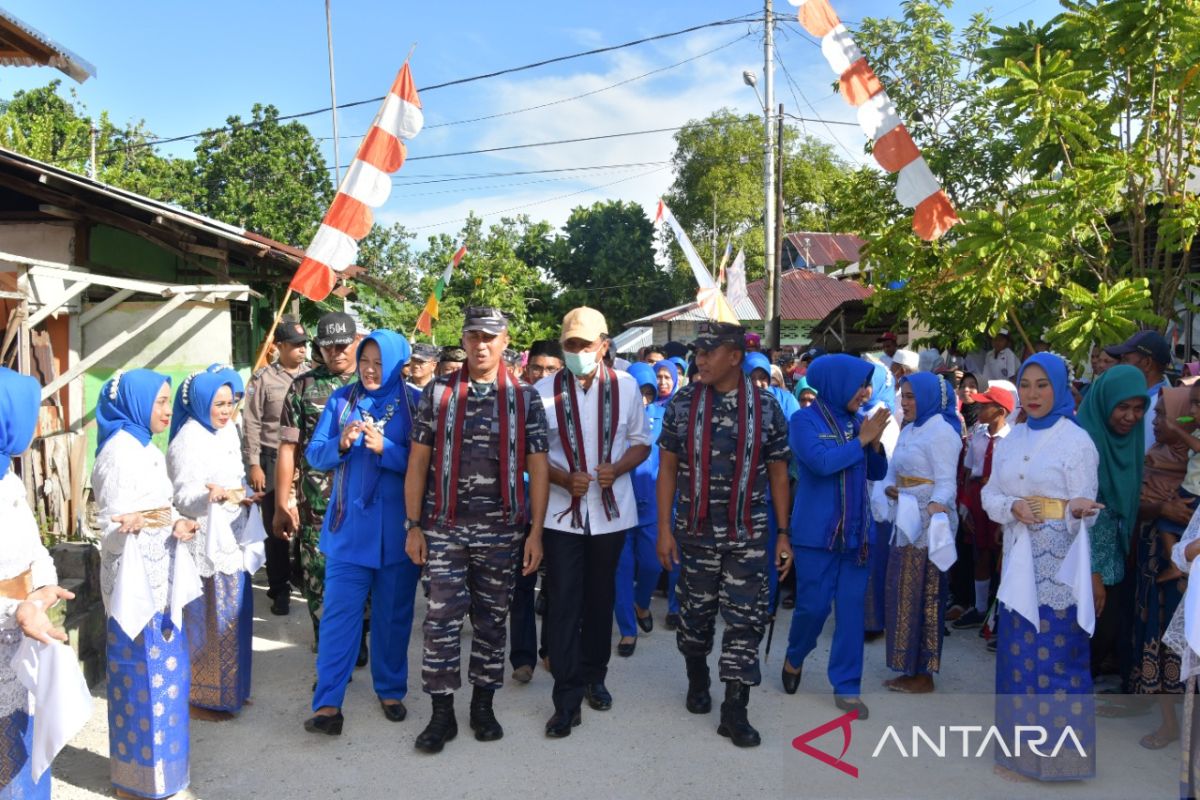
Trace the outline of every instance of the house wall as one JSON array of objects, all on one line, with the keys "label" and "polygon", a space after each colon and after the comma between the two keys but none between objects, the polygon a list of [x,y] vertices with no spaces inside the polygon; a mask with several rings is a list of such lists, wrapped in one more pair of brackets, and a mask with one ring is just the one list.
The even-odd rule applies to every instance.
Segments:
[{"label": "house wall", "polygon": [[[88,441],[88,471],[93,460],[96,438],[94,415],[100,388],[117,370],[141,367],[153,369],[170,377],[175,389],[192,372],[204,369],[214,363],[229,363],[232,345],[229,302],[220,301],[212,303],[190,302],[107,355],[85,373],[82,390],[86,412],[83,420]],[[153,313],[162,304],[152,301],[130,301],[122,304],[88,324],[82,331],[84,357],[115,336],[134,327]],[[155,443],[165,450],[167,438],[165,433],[155,437]]]},{"label": "house wall", "polygon": [[[673,340],[687,343],[696,338],[699,321],[687,320],[680,320],[669,322],[653,322],[653,341],[657,346]],[[815,325],[816,321],[803,321],[783,320],[780,334],[780,344],[785,347],[791,346],[796,347],[808,345],[811,340],[811,332]],[[740,322],[748,331],[763,334],[765,326],[760,319]]]}]

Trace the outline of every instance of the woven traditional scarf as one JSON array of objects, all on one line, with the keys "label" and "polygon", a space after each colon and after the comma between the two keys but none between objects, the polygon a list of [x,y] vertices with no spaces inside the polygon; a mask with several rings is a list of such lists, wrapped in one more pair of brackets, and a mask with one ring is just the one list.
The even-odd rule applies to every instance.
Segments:
[{"label": "woven traditional scarf", "polygon": [[[732,492],[728,505],[729,535],[731,539],[737,539],[739,527],[743,527],[748,537],[751,533],[751,484],[758,468],[761,452],[762,408],[758,393],[747,378],[742,378],[737,389],[738,429]],[[716,401],[716,391],[708,384],[697,384],[690,409],[688,449],[689,471],[692,484],[689,514],[689,531],[698,534],[708,516],[711,459],[712,409]]]},{"label": "woven traditional scarf", "polygon": [[[344,459],[336,466],[331,497],[333,507],[330,520],[330,530],[335,533],[339,530],[344,521],[346,510],[346,496],[348,489],[348,459]],[[339,437],[349,420],[357,405],[361,383],[356,381],[353,385],[338,418],[336,433]]]},{"label": "woven traditional scarf", "polygon": [[[449,526],[455,523],[461,447],[465,426],[465,415],[470,381],[467,368],[463,366],[454,374],[442,392],[438,405],[436,440],[441,446],[434,463],[435,485],[434,515],[441,525]],[[503,507],[509,524],[523,524],[525,517],[524,474],[525,468],[525,407],[518,391],[520,385],[502,366],[497,373],[497,412],[499,427],[500,467]]]},{"label": "woven traditional scarf", "polygon": [[[560,439],[569,472],[588,472],[586,453],[584,446],[576,377],[568,370],[559,370],[554,377],[555,408]],[[599,430],[598,457],[600,463],[610,463],[618,425],[619,401],[619,384],[614,370],[601,363],[596,379],[598,386]],[[570,507],[555,517],[559,522],[570,512],[572,527],[583,528],[582,497],[572,497]],[[612,486],[601,490],[602,503],[608,520],[619,517],[619,509]]]},{"label": "woven traditional scarf", "polygon": [[[842,470],[838,473],[840,510],[838,524],[830,536],[827,546],[828,550],[833,551],[839,539],[845,544],[845,526],[848,508],[847,474],[849,470]],[[827,403],[819,396],[814,403],[830,431],[836,436],[839,445],[845,445],[851,439],[839,423]],[[869,551],[868,537],[864,535],[859,549],[858,564],[862,565],[866,563]],[[864,496],[863,508],[861,511],[864,515],[868,513],[868,499]]]}]

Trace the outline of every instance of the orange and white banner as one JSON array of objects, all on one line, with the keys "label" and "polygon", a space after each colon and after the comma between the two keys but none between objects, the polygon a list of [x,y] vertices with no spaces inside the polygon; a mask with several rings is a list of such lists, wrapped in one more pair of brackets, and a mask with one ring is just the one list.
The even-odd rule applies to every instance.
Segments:
[{"label": "orange and white banner", "polygon": [[896,193],[899,203],[914,209],[913,230],[928,242],[938,239],[959,221],[952,204],[926,163],[879,79],[827,0],[789,0],[798,10],[798,20],[808,32],[819,39],[822,52],[834,73],[840,77],[839,88],[846,101],[857,108],[860,127],[874,142],[873,155],[882,168],[898,175]]},{"label": "orange and white banner", "polygon": [[358,242],[370,231],[374,221],[372,210],[386,202],[392,190],[391,174],[400,169],[407,156],[403,140],[415,138],[423,126],[424,116],[407,61],[395,79],[341,184],[289,287],[314,301],[324,300],[335,286],[340,275],[357,261]]}]

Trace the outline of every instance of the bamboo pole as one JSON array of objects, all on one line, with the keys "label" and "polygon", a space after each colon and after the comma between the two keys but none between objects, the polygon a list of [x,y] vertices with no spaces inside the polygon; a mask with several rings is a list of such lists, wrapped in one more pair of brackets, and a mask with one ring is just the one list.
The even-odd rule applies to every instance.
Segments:
[{"label": "bamboo pole", "polygon": [[292,289],[289,287],[285,294],[271,325],[261,345],[251,371],[254,372],[266,365],[266,356],[274,334],[292,295]]}]

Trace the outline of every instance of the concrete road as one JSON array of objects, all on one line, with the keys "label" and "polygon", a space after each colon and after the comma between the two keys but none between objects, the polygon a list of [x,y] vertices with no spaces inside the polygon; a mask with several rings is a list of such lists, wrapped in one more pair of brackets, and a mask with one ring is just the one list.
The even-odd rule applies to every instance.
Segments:
[{"label": "concrete road", "polygon": [[[347,694],[345,733],[338,739],[305,733],[301,724],[308,714],[314,676],[310,626],[301,601],[294,596],[290,617],[271,617],[262,585],[255,587],[254,700],[233,722],[192,722],[191,797],[215,800],[250,798],[493,798],[514,797],[653,798],[934,797],[979,798],[1064,797],[1165,798],[1178,796],[1179,745],[1151,753],[1138,745],[1139,737],[1158,725],[1157,713],[1130,719],[1099,719],[1098,776],[1092,781],[1049,784],[1009,783],[993,774],[990,744],[977,753],[992,718],[994,660],[974,630],[948,636],[936,693],[923,696],[896,695],[878,688],[888,676],[882,640],[868,645],[864,686],[871,719],[849,723],[850,743],[838,727],[810,743],[842,767],[832,766],[791,746],[793,738],[842,716],[834,706],[825,675],[832,621],[806,665],[800,694],[788,696],[782,692],[779,675],[791,613],[781,611],[763,683],[752,691],[750,719],[762,733],[763,746],[741,751],[715,733],[719,712],[695,717],[682,708],[686,682],[673,634],[662,629],[665,600],[654,597],[655,631],[642,637],[632,658],[613,657],[607,684],[616,699],[612,710],[602,713],[583,707],[583,725],[565,740],[545,740],[542,727],[551,712],[549,675],[539,668],[528,686],[509,681],[495,703],[506,737],[495,743],[476,743],[466,725],[469,688],[457,698],[460,735],[437,757],[415,752],[412,742],[429,718],[430,706],[419,682],[421,599],[409,657],[411,670],[408,720],[396,725],[384,719],[371,689],[369,670],[358,670]],[[108,780],[106,707],[100,686],[91,723],[54,762],[54,797],[63,800],[113,796]],[[980,725],[982,733],[951,732],[940,756],[920,738],[918,755],[911,754],[914,724],[938,745],[939,725]],[[720,703],[721,685],[715,685],[714,701]]]}]

